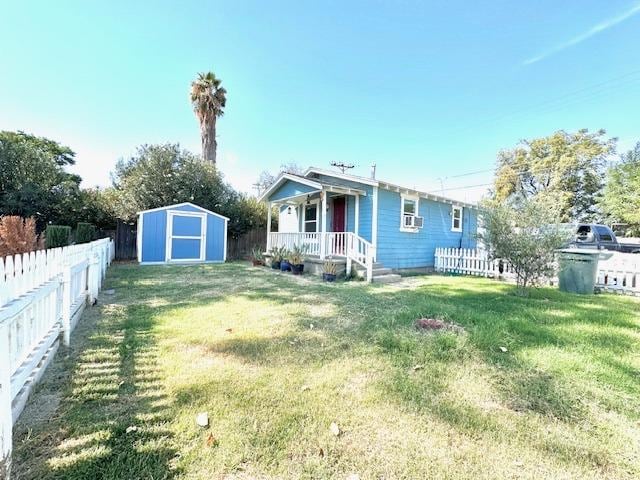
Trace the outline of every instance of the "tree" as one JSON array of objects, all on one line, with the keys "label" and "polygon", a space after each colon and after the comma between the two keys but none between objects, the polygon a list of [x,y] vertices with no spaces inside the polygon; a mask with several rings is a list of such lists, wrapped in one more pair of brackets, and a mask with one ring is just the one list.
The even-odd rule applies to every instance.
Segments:
[{"label": "tree", "polygon": [[216,151],[217,147],[216,134],[216,125],[217,119],[223,115],[226,104],[226,91],[221,85],[221,80],[217,78],[213,72],[199,73],[197,79],[191,83],[191,92],[190,97],[193,108],[200,124],[201,139],[202,145],[202,158],[214,165],[216,164]]},{"label": "tree", "polygon": [[559,204],[561,221],[593,219],[597,214],[597,198],[603,187],[604,168],[608,157],[615,152],[616,138],[606,139],[604,129],[591,134],[585,128],[575,133],[559,131],[547,137],[522,141],[515,149],[499,152],[494,189],[495,199],[499,201],[508,200],[519,202],[541,195],[551,194]]},{"label": "tree", "polygon": [[185,202],[191,202],[230,218],[228,229],[230,235],[235,236],[256,227],[266,225],[266,207],[252,198],[240,194],[224,181],[223,177],[214,166],[188,151],[181,149],[178,144],[142,145],[131,159],[119,161],[113,174],[114,191],[105,192],[106,199],[118,218],[128,221],[134,221],[137,211]]},{"label": "tree", "polygon": [[74,222],[67,223],[69,226],[79,222],[85,222],[95,225],[98,229],[115,230],[117,222],[116,206],[119,202],[118,195],[114,188],[96,188],[81,189],[80,193],[80,200],[81,208],[75,212],[75,217]]},{"label": "tree", "polygon": [[519,295],[526,295],[528,287],[536,285],[553,274],[555,251],[569,240],[571,232],[559,224],[560,206],[553,194],[522,200],[517,203],[492,200],[483,203],[481,211],[482,232],[478,235],[487,247],[491,258],[505,260],[512,266],[515,272]]},{"label": "tree", "polygon": [[263,193],[270,185],[274,183],[278,176],[283,173],[289,173],[297,175],[302,175],[305,169],[296,163],[294,162],[290,162],[281,164],[280,168],[278,173],[274,175],[269,170],[264,170],[261,172],[255,185],[257,189],[259,194]]},{"label": "tree", "polygon": [[23,217],[34,217],[40,231],[47,222],[63,223],[74,216],[76,209],[80,208],[80,177],[65,171],[65,167],[73,165],[75,154],[70,148],[48,139],[20,132],[1,131],[0,136],[0,207],[0,215],[17,215]]},{"label": "tree", "polygon": [[640,142],[638,142],[633,149],[621,156],[621,162],[609,168],[605,187],[601,202],[602,209],[611,222],[619,222],[629,224],[628,232],[633,235],[640,235]]}]

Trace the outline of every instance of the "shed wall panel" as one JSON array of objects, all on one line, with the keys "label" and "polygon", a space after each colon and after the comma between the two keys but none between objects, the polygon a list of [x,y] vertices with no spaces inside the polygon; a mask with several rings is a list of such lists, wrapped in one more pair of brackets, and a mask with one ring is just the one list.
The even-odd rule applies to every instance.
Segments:
[{"label": "shed wall panel", "polygon": [[205,257],[206,261],[224,261],[225,224],[225,220],[219,217],[209,214],[207,217],[206,253]]},{"label": "shed wall panel", "polygon": [[156,211],[144,213],[142,239],[142,262],[165,262],[166,235],[166,227],[167,217],[165,209]]}]

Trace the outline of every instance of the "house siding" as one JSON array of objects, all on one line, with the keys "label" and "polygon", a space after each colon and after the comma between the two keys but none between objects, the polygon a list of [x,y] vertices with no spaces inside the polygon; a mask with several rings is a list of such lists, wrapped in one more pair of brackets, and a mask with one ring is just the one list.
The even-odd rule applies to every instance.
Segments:
[{"label": "house siding", "polygon": [[[359,204],[360,209],[359,218],[359,230],[358,234],[370,242],[372,237],[371,232],[373,204],[373,187],[368,185],[357,182],[321,174],[316,174],[310,178],[334,185],[358,189],[366,191],[366,196],[361,196]],[[355,200],[353,196],[347,195],[347,221],[350,226],[348,231],[356,231],[353,227],[355,224]],[[330,215],[327,218],[327,228],[330,229]]]},{"label": "house siding", "polygon": [[475,233],[477,229],[477,211],[464,207],[463,212],[463,232],[451,232],[451,205],[423,198],[419,198],[419,215],[424,217],[424,226],[415,233],[400,231],[401,213],[401,194],[380,188],[378,192],[378,231],[377,260],[387,267],[395,269],[433,267],[434,263],[435,249],[439,247],[452,247],[475,248],[476,244]]},{"label": "house siding", "polygon": [[269,196],[269,201],[275,201],[280,200],[298,195],[318,191],[315,188],[301,183],[295,182],[291,180],[288,180],[274,192]]}]

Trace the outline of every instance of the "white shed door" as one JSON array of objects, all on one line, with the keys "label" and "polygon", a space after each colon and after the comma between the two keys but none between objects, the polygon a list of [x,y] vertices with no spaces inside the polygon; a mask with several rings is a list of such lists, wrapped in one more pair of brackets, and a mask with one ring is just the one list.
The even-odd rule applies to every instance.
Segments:
[{"label": "white shed door", "polygon": [[167,223],[167,261],[179,262],[184,261],[204,261],[206,249],[206,213],[168,211]]}]

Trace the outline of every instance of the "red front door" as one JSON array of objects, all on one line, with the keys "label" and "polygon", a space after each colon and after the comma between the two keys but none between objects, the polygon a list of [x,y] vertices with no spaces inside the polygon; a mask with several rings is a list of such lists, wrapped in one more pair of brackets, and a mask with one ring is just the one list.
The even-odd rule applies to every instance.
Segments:
[{"label": "red front door", "polygon": [[338,197],[333,199],[332,232],[344,232],[346,229],[346,224],[345,220],[346,216],[346,212],[345,197]]}]

